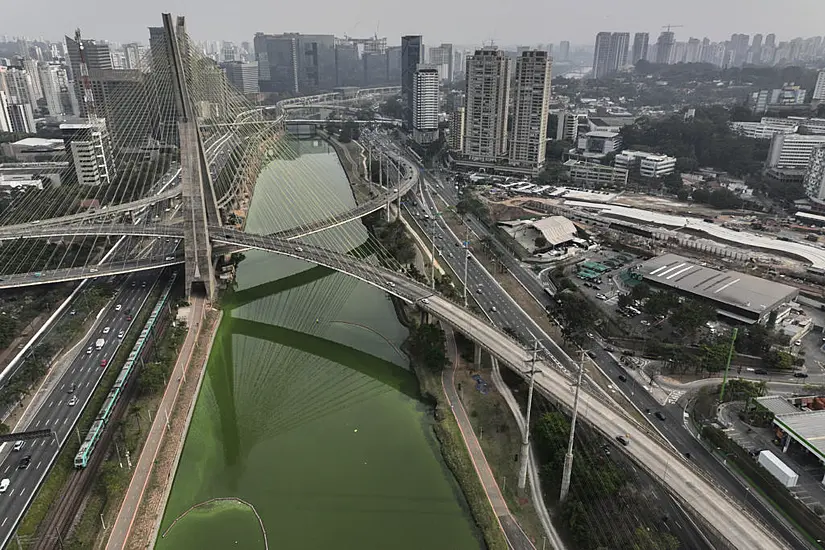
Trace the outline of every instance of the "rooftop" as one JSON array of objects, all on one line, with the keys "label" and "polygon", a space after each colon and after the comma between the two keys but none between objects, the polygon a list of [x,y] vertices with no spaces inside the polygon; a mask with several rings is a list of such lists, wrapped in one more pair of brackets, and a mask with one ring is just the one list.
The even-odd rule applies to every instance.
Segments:
[{"label": "rooftop", "polygon": [[825,411],[797,411],[796,412],[776,415],[774,419],[775,423],[793,435],[795,439],[819,455],[821,461],[825,456]]},{"label": "rooftop", "polygon": [[59,139],[49,139],[34,137],[28,137],[14,142],[13,145],[23,147],[58,147],[62,148],[64,145],[63,140]]},{"label": "rooftop", "polygon": [[761,316],[765,312],[772,310],[779,304],[789,301],[798,294],[798,289],[790,286],[770,281],[743,273],[732,271],[720,271],[707,267],[700,266],[689,259],[675,254],[667,254],[652,259],[642,264],[640,270],[645,279],[663,285],[710,300],[723,303]]},{"label": "rooftop", "polygon": [[798,409],[784,398],[780,396],[767,396],[765,397],[758,397],[756,400],[760,405],[776,415],[801,412]]},{"label": "rooftop", "polygon": [[591,131],[586,133],[586,137],[606,138],[608,139],[617,137],[620,135],[618,132],[606,131],[594,130],[596,131]]}]

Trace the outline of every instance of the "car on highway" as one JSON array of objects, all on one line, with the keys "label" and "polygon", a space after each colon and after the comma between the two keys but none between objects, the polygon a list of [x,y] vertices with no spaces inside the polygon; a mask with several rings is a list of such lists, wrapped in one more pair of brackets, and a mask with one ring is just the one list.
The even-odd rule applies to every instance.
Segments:
[{"label": "car on highway", "polygon": [[92,353],[93,349],[91,346],[87,348],[86,353],[88,355],[90,355]]},{"label": "car on highway", "polygon": [[110,332],[110,328],[109,326],[105,326],[102,332],[104,334],[108,334]]},{"label": "car on highway", "polygon": [[68,391],[69,394],[73,394],[76,389],[76,384],[74,383],[72,383],[69,388]]},{"label": "car on highway", "polygon": [[124,337],[125,333],[125,331],[124,330],[120,330],[118,333],[118,338],[121,339]]},{"label": "car on highway", "polygon": [[301,247],[295,247],[295,251],[298,252],[303,252],[303,248]]},{"label": "car on highway", "polygon": [[754,372],[754,374],[759,375],[767,375],[768,373],[768,371],[764,369],[755,369]]},{"label": "car on highway", "polygon": [[808,378],[808,374],[804,372],[796,372],[792,375],[796,378]]},{"label": "car on highway", "polygon": [[16,441],[13,447],[13,451],[20,451],[24,445],[24,441],[23,440],[20,440]]},{"label": "car on highway", "polygon": [[68,406],[71,407],[75,406],[77,404],[78,400],[76,396],[72,396],[72,397],[68,402]]},{"label": "car on highway", "polygon": [[666,418],[664,414],[660,411],[656,411],[654,414],[655,417],[661,421],[664,421]]},{"label": "car on highway", "polygon": [[127,321],[132,321],[133,318],[132,315],[127,315]]},{"label": "car on highway", "polygon": [[121,304],[117,304],[115,307],[115,311],[121,311],[122,307],[122,305]]},{"label": "car on highway", "polygon": [[19,461],[18,465],[18,469],[26,469],[30,466],[31,460],[32,459],[31,455],[26,455]]},{"label": "car on highway", "polygon": [[626,437],[622,435],[618,435],[617,437],[616,435],[616,440],[624,446],[628,446],[630,442],[629,441]]},{"label": "car on highway", "polygon": [[171,261],[175,260],[175,257],[173,256],[166,256],[164,259],[164,261]]},{"label": "car on highway", "polygon": [[490,310],[492,312],[497,312],[497,310],[496,306],[492,306]]},{"label": "car on highway", "polygon": [[8,478],[4,478],[0,483],[0,493],[5,493],[7,490],[10,484],[10,480]]},{"label": "car on highway", "polygon": [[100,363],[101,368],[102,367],[105,367],[107,365],[108,361],[107,359],[102,359]]},{"label": "car on highway", "polygon": [[421,301],[421,303],[425,304],[429,304],[429,300],[427,298],[423,298]]}]

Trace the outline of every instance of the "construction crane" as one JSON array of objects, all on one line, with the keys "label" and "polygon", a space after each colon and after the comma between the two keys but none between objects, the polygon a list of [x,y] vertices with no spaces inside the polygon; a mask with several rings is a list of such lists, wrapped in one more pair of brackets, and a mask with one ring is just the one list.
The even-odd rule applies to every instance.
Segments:
[{"label": "construction crane", "polygon": [[671,32],[671,28],[680,28],[685,26],[683,25],[673,25],[669,24],[661,27],[663,29],[667,28],[667,32]]}]

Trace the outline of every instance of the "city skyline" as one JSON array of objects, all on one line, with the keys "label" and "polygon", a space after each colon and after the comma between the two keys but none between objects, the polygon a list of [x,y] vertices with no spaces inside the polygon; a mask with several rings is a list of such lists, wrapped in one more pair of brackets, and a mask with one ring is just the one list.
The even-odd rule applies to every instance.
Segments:
[{"label": "city skyline", "polygon": [[[631,0],[621,5],[601,0],[581,5],[565,6],[565,18],[554,17],[554,7],[529,0],[520,0],[516,3],[480,5],[458,2],[447,6],[428,0],[420,3],[415,10],[398,17],[397,6],[374,2],[361,2],[356,10],[345,4],[331,4],[319,10],[317,5],[299,4],[278,13],[274,5],[247,2],[239,8],[238,3],[192,4],[177,2],[173,5],[155,0],[122,5],[104,4],[81,0],[68,4],[48,0],[42,8],[51,16],[47,19],[35,17],[29,6],[17,3],[6,6],[0,36],[60,40],[79,26],[85,36],[121,43],[147,40],[148,30],[160,12],[171,10],[187,17],[195,40],[249,41],[256,33],[299,32],[356,36],[388,36],[391,44],[400,44],[400,36],[407,34],[422,34],[426,44],[449,42],[462,45],[497,44],[501,46],[555,43],[566,40],[576,45],[592,44],[592,37],[599,31],[628,32],[647,32],[657,37],[662,27],[673,23],[678,40],[690,36],[708,37],[712,40],[724,40],[735,32],[768,34],[773,32],[784,40],[821,35],[823,31],[818,23],[825,14],[825,9],[819,0],[799,0],[793,18],[769,18],[769,0],[732,0],[723,7],[710,0],[698,0],[683,10],[651,10],[655,5],[649,0]],[[534,14],[529,18],[519,18],[512,15],[526,10]],[[465,24],[459,28],[452,23],[459,19]]]}]

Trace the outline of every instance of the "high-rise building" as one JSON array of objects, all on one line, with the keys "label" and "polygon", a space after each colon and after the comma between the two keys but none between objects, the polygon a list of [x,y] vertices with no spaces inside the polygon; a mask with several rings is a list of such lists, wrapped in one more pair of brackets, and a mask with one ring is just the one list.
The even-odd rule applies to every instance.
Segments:
[{"label": "high-rise building", "polygon": [[602,78],[611,74],[610,57],[610,51],[611,33],[607,32],[599,32],[596,36],[594,48],[594,55],[592,69],[592,77],[596,79]]},{"label": "high-rise building", "polygon": [[631,61],[634,66],[639,60],[648,60],[649,37],[649,33],[640,32],[634,34],[633,48]]},{"label": "high-rise building", "polygon": [[66,70],[62,65],[55,63],[41,65],[39,69],[39,74],[48,114],[53,117],[61,117],[68,113],[63,97],[68,92],[68,79]]},{"label": "high-rise building", "polygon": [[413,86],[413,82],[415,71],[418,65],[424,62],[424,50],[423,39],[421,35],[408,35],[401,38],[401,96],[404,103],[405,113],[404,119],[405,123],[408,127],[412,127]]},{"label": "high-rise building", "polygon": [[825,101],[825,70],[818,71],[817,81],[815,85],[812,97],[813,101]]},{"label": "high-rise building", "polygon": [[44,97],[39,77],[39,64],[37,60],[33,59],[23,59],[23,67],[30,76],[31,88],[31,96],[30,101],[32,108],[36,108],[38,100]]},{"label": "high-rise building", "polygon": [[336,39],[335,50],[336,78],[336,86],[359,86],[363,85],[363,74],[362,63],[359,51],[358,45],[347,40]]},{"label": "high-rise building", "polygon": [[750,52],[751,63],[759,65],[761,62],[761,55],[763,38],[763,34],[755,34],[751,45]]},{"label": "high-rise building", "polygon": [[307,94],[324,90],[332,90],[336,85],[335,56],[335,40],[333,35],[306,35],[298,33],[287,33],[276,35],[257,33],[254,39],[256,60],[258,61],[259,83],[261,92],[286,92]]},{"label": "high-rise building", "polygon": [[454,58],[453,45],[448,43],[443,43],[439,46],[429,48],[429,59],[428,64],[437,66],[441,80],[451,82],[453,78],[454,68]]},{"label": "high-rise building", "polygon": [[628,61],[629,33],[619,33],[599,32],[596,37],[594,52],[593,70],[592,74],[593,78],[602,78],[615,73],[626,66]]},{"label": "high-rise building", "polygon": [[123,46],[125,58],[125,69],[143,69],[143,55],[146,47],[139,43],[130,43]]},{"label": "high-rise building", "polygon": [[558,57],[559,57],[558,61],[566,62],[570,60],[570,41],[561,41],[559,45],[559,52]]},{"label": "high-rise building", "polygon": [[11,120],[10,119],[8,109],[9,104],[8,97],[5,91],[0,87],[0,132],[12,132]]},{"label": "high-rise building", "polygon": [[657,48],[655,62],[658,64],[667,64],[671,63],[671,59],[675,42],[675,34],[671,31],[662,31],[657,40]]},{"label": "high-rise building", "polygon": [[699,39],[692,37],[688,40],[686,47],[685,59],[683,60],[687,63],[695,63],[700,61],[702,56],[702,44]]},{"label": "high-rise building", "polygon": [[[82,43],[86,66],[90,75],[95,71],[109,70],[113,69],[109,46],[108,44],[91,39],[83,39]],[[80,117],[88,116],[86,103],[83,98],[85,97],[80,68],[81,64],[80,44],[67,35],[65,39],[68,55],[69,65],[71,72],[71,78],[74,84],[76,97],[79,99]]]},{"label": "high-rise building", "polygon": [[501,51],[494,47],[485,47],[468,56],[466,64],[466,93],[464,145],[463,154],[472,160],[484,162],[495,162],[507,154],[507,131],[510,91],[511,60]]},{"label": "high-rise building", "polygon": [[25,70],[15,67],[4,67],[0,66],[0,89],[5,89],[7,93],[9,103],[14,104],[25,104],[32,105],[36,101],[32,87],[32,75]]},{"label": "high-rise building", "polygon": [[60,128],[67,151],[72,157],[72,164],[78,183],[82,185],[96,186],[111,183],[115,175],[115,171],[113,163],[112,146],[105,120],[97,118],[81,124],[61,124]]},{"label": "high-rise building", "polygon": [[248,62],[235,61],[231,62],[222,63],[221,67],[224,71],[228,80],[236,89],[245,94],[257,93],[259,91],[258,82],[258,62]]},{"label": "high-rise building", "polygon": [[35,133],[36,129],[32,111],[30,104],[8,104],[6,109],[10,123],[11,131],[19,133]]},{"label": "high-rise building", "polygon": [[765,40],[764,45],[769,47],[774,48],[776,47],[775,34],[771,33],[765,37]]},{"label": "high-rise building", "polygon": [[465,107],[458,107],[450,113],[449,120],[449,135],[448,146],[452,149],[458,151],[462,151],[463,149],[465,128]]},{"label": "high-rise building", "polygon": [[412,120],[413,138],[418,144],[426,144],[437,140],[439,131],[438,122],[441,74],[437,66],[419,64],[413,76],[413,116]]},{"label": "high-rise building", "polygon": [[516,166],[530,167],[536,174],[544,163],[546,147],[548,111],[551,89],[551,75],[552,61],[547,52],[540,50],[530,50],[522,53],[516,62],[515,73],[515,93],[512,131],[510,138],[509,163]]},{"label": "high-rise building", "polygon": [[814,148],[811,154],[809,163],[803,181],[806,194],[809,198],[822,204],[825,200],[825,144]]}]

